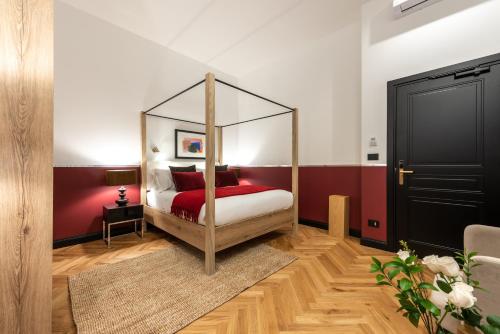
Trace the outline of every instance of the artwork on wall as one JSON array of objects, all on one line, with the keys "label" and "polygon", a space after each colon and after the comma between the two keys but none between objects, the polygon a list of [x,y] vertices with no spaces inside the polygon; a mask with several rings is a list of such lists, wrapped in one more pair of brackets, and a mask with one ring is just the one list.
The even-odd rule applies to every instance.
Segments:
[{"label": "artwork on wall", "polygon": [[180,159],[205,159],[205,144],[206,142],[205,133],[182,130],[175,129],[175,158]]}]

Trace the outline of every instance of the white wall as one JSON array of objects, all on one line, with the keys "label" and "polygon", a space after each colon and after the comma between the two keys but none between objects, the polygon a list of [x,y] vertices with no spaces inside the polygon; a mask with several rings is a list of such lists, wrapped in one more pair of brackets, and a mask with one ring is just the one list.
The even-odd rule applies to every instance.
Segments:
[{"label": "white wall", "polygon": [[[352,7],[344,14],[353,16],[345,21],[351,22],[335,32],[319,40],[312,42],[276,61],[238,79],[240,86],[251,90],[289,106],[299,108],[299,144],[301,165],[345,165],[360,164],[360,63],[360,5],[353,1]],[[238,163],[246,165],[286,165],[291,163],[291,116],[281,116],[239,126],[238,142],[239,146],[239,154]],[[240,106],[240,119],[248,119],[248,113]]]},{"label": "white wall", "polygon": [[[198,81],[202,79],[207,71],[212,71],[220,78],[235,83],[235,79],[198,62],[94,17],[59,1],[55,1],[55,63],[54,162],[55,166],[96,165],[135,165],[140,163],[141,156],[140,141],[140,112]],[[173,145],[173,127],[190,129],[190,125],[159,122],[152,134],[154,143],[164,148]],[[201,101],[200,111],[205,107]],[[226,140],[230,140],[230,131]],[[165,124],[166,128],[160,129]]]},{"label": "white wall", "polygon": [[[386,163],[387,82],[399,78],[500,52],[500,0],[444,0],[411,15],[397,19],[392,16],[391,0],[372,0],[365,3],[362,7],[362,124],[361,132],[362,162],[367,164],[366,156],[368,152],[380,152],[380,163]],[[370,137],[376,137],[379,145],[376,149],[368,147]]]}]

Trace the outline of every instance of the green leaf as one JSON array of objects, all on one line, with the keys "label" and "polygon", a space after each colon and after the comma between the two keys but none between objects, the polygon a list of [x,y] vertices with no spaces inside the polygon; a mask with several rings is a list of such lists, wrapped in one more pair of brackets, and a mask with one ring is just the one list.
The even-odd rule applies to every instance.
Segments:
[{"label": "green leaf", "polygon": [[389,279],[391,280],[400,273],[400,270],[398,269],[394,269],[390,271],[389,271],[387,275],[388,275]]},{"label": "green leaf", "polygon": [[484,334],[500,334],[500,328],[485,324],[485,325],[478,326]]},{"label": "green leaf", "polygon": [[376,264],[379,268],[381,267],[381,263],[377,258],[373,257],[371,257],[374,264]]},{"label": "green leaf", "polygon": [[399,299],[408,299],[408,297],[405,293],[405,292],[401,293],[398,293],[394,296],[397,297]]},{"label": "green leaf", "polygon": [[401,290],[406,291],[412,288],[412,283],[409,279],[405,278],[404,278],[400,280],[399,279],[398,284],[401,289]]},{"label": "green leaf", "polygon": [[408,318],[409,320],[414,326],[418,328],[419,321],[420,317],[420,313],[416,312],[410,312]]},{"label": "green leaf", "polygon": [[463,309],[461,314],[464,321],[468,324],[474,327],[476,327],[480,325],[482,318],[481,314],[475,309],[473,308],[469,308],[467,309]]},{"label": "green leaf", "polygon": [[382,274],[378,274],[376,277],[377,282],[379,282],[385,279],[385,276]]},{"label": "green leaf", "polygon": [[413,266],[409,268],[409,271],[413,274],[418,273],[423,271],[422,267],[418,266]]},{"label": "green leaf", "polygon": [[479,252],[470,252],[468,255],[469,258],[471,258],[479,254],[477,253]]},{"label": "green leaf", "polygon": [[374,263],[372,263],[371,266],[370,272],[372,273],[380,271],[380,267],[379,267]]},{"label": "green leaf", "polygon": [[420,303],[423,307],[437,317],[440,316],[441,312],[439,308],[438,308],[430,301],[426,299],[425,300],[421,300]]},{"label": "green leaf", "polygon": [[437,291],[439,290],[432,284],[425,282],[423,282],[418,285],[419,290],[420,289],[427,289]]},{"label": "green leaf", "polygon": [[405,299],[400,299],[399,302],[402,308],[410,312],[418,312],[418,310],[410,301]]},{"label": "green leaf", "polygon": [[392,286],[389,282],[384,281],[380,281],[375,284],[379,285],[383,285]]},{"label": "green leaf", "polygon": [[450,284],[442,280],[437,280],[437,284],[440,289],[444,292],[446,293],[450,293],[452,290]]},{"label": "green leaf", "polygon": [[500,316],[494,315],[489,315],[491,316],[487,316],[487,322],[491,325],[495,327],[500,328]]},{"label": "green leaf", "polygon": [[391,268],[393,267],[396,268],[402,269],[404,266],[405,265],[401,262],[391,261],[392,262],[385,263],[382,267],[382,269]]},{"label": "green leaf", "polygon": [[416,263],[417,257],[413,255],[411,257],[410,255],[407,259],[406,257],[405,263],[408,264]]}]

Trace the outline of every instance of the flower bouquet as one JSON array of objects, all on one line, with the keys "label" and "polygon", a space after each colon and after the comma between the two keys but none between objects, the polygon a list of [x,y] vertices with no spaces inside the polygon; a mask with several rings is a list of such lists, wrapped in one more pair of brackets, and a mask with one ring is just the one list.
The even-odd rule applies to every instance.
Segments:
[{"label": "flower bouquet", "polygon": [[[422,320],[428,334],[444,334],[450,332],[443,327],[443,321],[448,315],[470,326],[478,328],[485,334],[500,334],[500,316],[490,316],[484,321],[479,308],[475,305],[476,299],[473,294],[474,289],[480,289],[479,282],[472,278],[471,269],[478,265],[474,260],[475,252],[469,252],[457,253],[456,259],[448,256],[440,257],[433,255],[425,257],[421,260],[408,246],[406,242],[400,241],[402,248],[390,262],[382,264],[377,258],[372,257],[371,273],[377,273],[376,278],[377,284],[390,286],[397,290],[397,296],[400,306],[398,312],[402,311],[404,316],[417,328]],[[424,265],[434,274],[434,279],[430,282],[426,282],[424,274]]]}]

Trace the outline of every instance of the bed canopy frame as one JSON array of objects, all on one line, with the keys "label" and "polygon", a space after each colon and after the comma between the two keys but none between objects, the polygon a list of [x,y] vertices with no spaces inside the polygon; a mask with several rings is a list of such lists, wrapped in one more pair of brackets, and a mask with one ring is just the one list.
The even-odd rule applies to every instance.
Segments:
[{"label": "bed canopy frame", "polygon": [[[141,113],[142,162],[141,167],[142,184],[141,189],[141,202],[144,206],[145,219],[152,224],[201,250],[205,253],[205,271],[209,276],[215,272],[215,253],[219,251],[261,235],[280,229],[290,229],[295,233],[298,228],[298,108],[292,108],[238,87],[218,79],[211,73],[207,73],[204,80],[200,81]],[[219,138],[217,148],[217,164],[223,164],[222,148],[223,128],[282,115],[292,113],[292,184],[293,206],[289,209],[226,225],[215,226],[215,193],[216,131]],[[148,189],[147,180],[147,136],[146,117],[157,117],[182,122],[205,126],[206,145],[205,152],[205,225],[198,224],[181,219],[173,215],[147,205],[147,193]],[[286,109],[286,111],[242,121],[221,125],[215,125],[215,86],[216,82]],[[187,92],[201,84],[205,84],[205,123],[154,114],[152,111]]]}]

